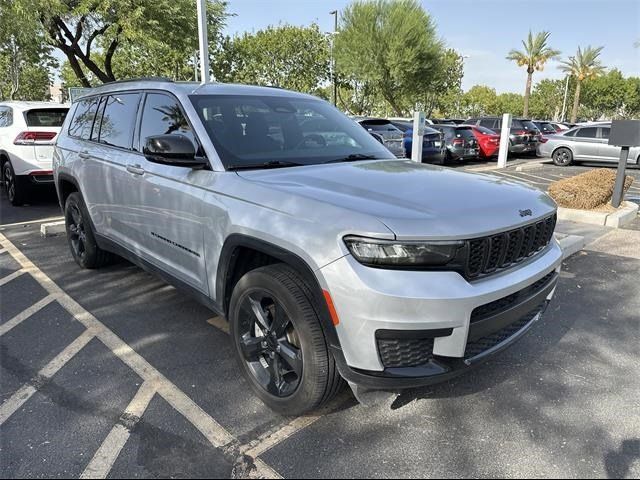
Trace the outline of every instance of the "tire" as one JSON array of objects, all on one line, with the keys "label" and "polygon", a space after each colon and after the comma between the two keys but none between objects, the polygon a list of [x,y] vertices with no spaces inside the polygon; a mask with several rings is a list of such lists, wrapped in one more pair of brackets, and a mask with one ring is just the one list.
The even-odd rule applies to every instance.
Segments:
[{"label": "tire", "polygon": [[16,177],[15,172],[10,161],[6,160],[2,166],[2,173],[3,185],[7,194],[8,199],[13,206],[21,206],[26,202],[25,194],[26,194],[24,186],[20,183]]},{"label": "tire", "polygon": [[86,207],[81,194],[77,192],[73,192],[68,197],[65,203],[65,208],[64,213],[67,237],[72,256],[79,266],[86,269],[95,269],[106,265],[111,262],[112,257],[110,253],[100,249],[96,242],[94,233]]},{"label": "tire", "polygon": [[319,319],[320,309],[304,280],[291,268],[284,264],[273,264],[250,271],[241,278],[233,290],[229,308],[230,333],[233,340],[236,359],[244,376],[254,393],[270,408],[278,413],[286,415],[299,415],[318,409],[332,398],[344,384],[326,342]]},{"label": "tire", "polygon": [[555,150],[552,155],[552,159],[554,164],[558,166],[569,166],[573,161],[573,155],[570,149],[562,147]]}]

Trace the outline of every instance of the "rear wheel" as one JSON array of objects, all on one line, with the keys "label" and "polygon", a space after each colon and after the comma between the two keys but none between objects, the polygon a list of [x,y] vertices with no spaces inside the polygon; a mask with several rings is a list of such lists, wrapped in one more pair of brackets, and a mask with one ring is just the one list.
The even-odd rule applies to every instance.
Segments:
[{"label": "rear wheel", "polygon": [[318,408],[331,399],[343,384],[326,343],[319,319],[319,308],[304,281],[294,270],[283,264],[274,264],[251,271],[243,276],[234,289],[229,308],[230,332],[234,343],[236,358],[244,376],[257,396],[269,407],[280,414],[298,415]]},{"label": "rear wheel", "polygon": [[2,169],[2,175],[4,187],[7,194],[8,199],[13,206],[22,206],[25,202],[25,194],[24,189],[16,177],[16,176],[10,161],[8,160],[4,162]]},{"label": "rear wheel", "polygon": [[79,192],[73,192],[68,197],[65,204],[65,220],[68,243],[73,257],[77,264],[83,268],[88,269],[92,269],[99,268],[109,263],[112,257],[110,253],[100,249],[96,242],[95,237],[84,201]]},{"label": "rear wheel", "polygon": [[565,147],[561,147],[554,151],[552,155],[553,163],[558,166],[569,166],[573,161],[573,156],[571,150]]}]

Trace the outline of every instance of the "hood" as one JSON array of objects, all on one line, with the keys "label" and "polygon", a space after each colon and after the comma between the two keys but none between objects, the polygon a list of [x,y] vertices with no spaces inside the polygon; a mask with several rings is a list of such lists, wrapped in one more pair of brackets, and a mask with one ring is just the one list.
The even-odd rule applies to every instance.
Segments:
[{"label": "hood", "polygon": [[415,163],[409,160],[377,160],[360,162],[237,172],[242,177],[266,187],[374,217],[386,225],[400,239],[453,239],[472,238],[513,228],[530,223],[555,211],[555,203],[543,192],[523,184],[487,174],[466,173],[447,168]]}]

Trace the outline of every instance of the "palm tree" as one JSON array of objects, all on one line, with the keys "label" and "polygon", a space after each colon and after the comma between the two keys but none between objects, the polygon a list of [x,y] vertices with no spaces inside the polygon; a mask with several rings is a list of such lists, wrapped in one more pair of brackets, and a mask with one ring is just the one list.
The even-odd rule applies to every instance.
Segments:
[{"label": "palm tree", "polygon": [[601,63],[599,59],[600,54],[604,47],[593,48],[589,46],[583,50],[579,47],[576,56],[569,57],[569,59],[562,61],[560,68],[566,73],[576,78],[576,88],[574,96],[574,103],[571,118],[572,123],[576,122],[579,105],[581,87],[581,83],[585,80],[596,77],[604,73],[605,68]]},{"label": "palm tree", "polygon": [[515,62],[520,66],[527,66],[527,78],[524,101],[524,107],[523,116],[528,117],[529,101],[533,74],[536,70],[541,71],[547,61],[556,57],[560,54],[560,51],[553,49],[546,44],[551,33],[545,31],[534,34],[530,30],[527,40],[522,42],[524,47],[524,51],[516,50],[511,50],[506,58]]}]

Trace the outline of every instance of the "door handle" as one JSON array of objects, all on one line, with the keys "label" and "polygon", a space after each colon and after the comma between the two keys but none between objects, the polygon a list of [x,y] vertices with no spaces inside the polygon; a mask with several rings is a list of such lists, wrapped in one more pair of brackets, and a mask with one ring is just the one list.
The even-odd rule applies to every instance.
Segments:
[{"label": "door handle", "polygon": [[146,172],[145,171],[140,165],[136,164],[137,165],[127,165],[126,170],[130,173],[134,174],[135,175],[142,175]]},{"label": "door handle", "polygon": [[92,156],[87,152],[89,151],[83,151],[79,153],[79,157],[83,160],[86,160],[90,158]]}]

